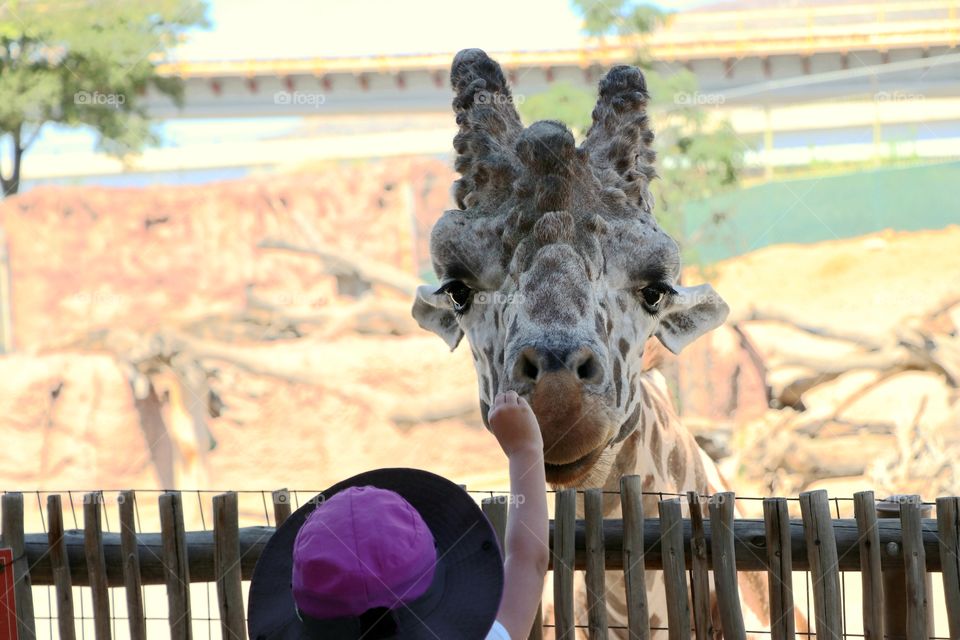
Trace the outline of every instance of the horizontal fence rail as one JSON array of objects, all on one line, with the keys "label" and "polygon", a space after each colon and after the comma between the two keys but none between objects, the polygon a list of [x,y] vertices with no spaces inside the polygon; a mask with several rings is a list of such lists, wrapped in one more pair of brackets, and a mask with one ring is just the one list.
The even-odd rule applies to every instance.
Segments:
[{"label": "horizontal fence rail", "polygon": [[[734,520],[733,530],[736,570],[741,571],[766,571],[768,567],[764,521],[760,519]],[[193,582],[214,582],[215,547],[213,531],[191,531],[184,534],[189,552],[189,574]],[[166,584],[161,533],[137,534],[139,567],[142,584]],[[860,571],[859,535],[856,520],[840,519],[832,522],[841,571]],[[240,564],[243,581],[251,579],[254,567],[263,549],[275,530],[273,527],[254,526],[239,528]],[[26,534],[25,549],[33,585],[54,584],[47,534]],[[904,564],[900,520],[878,520],[877,525],[883,568],[902,568]],[[63,536],[74,586],[90,586],[84,551],[84,532],[80,530],[65,530]],[[607,519],[603,521],[604,565],[606,570],[622,570],[624,529],[622,519]],[[124,587],[121,533],[103,533],[102,538],[109,587]],[[643,526],[644,564],[647,569],[661,570],[663,566],[660,520],[646,519]],[[942,572],[936,519],[922,519],[921,524],[927,571]],[[810,570],[802,520],[790,519],[789,526],[793,569],[803,571]],[[586,521],[577,519],[575,524],[574,543],[574,570],[585,570],[587,566]],[[682,528],[685,566],[691,568],[690,548],[692,532],[690,521],[685,518],[678,528]],[[708,519],[703,524],[708,562],[712,564],[712,526]],[[552,546],[556,527],[551,519],[550,536]]]},{"label": "horizontal fence rail", "polygon": [[[642,493],[639,476],[623,477],[619,495],[597,489],[555,491],[555,516],[550,523],[553,609],[531,629],[530,639],[542,638],[543,627],[554,627],[556,638],[573,638],[574,630],[583,628],[591,639],[605,638],[614,629],[628,630],[631,638],[649,638],[652,629],[667,629],[671,639],[712,637],[743,638],[757,634],[745,621],[746,606],[740,572],[766,573],[772,626],[759,632],[776,640],[813,635],[806,623],[812,622],[818,639],[846,637],[843,572],[859,572],[862,597],[863,637],[933,637],[931,572],[941,572],[950,638],[960,637],[960,498],[939,498],[935,506],[914,496],[899,496],[877,503],[872,492],[857,493],[852,502],[854,518],[833,517],[841,508],[822,491],[805,492],[797,499],[763,498],[763,519],[736,517],[737,498],[730,492],[709,497]],[[56,594],[57,614],[49,607],[50,637],[85,637],[74,624],[92,624],[93,638],[108,638],[120,623],[115,598],[122,588],[130,638],[147,638],[147,622],[159,620],[146,614],[145,590],[165,588],[170,638],[192,638],[191,625],[199,620],[218,625],[229,638],[244,640],[246,620],[243,581],[248,581],[269,539],[292,511],[291,492],[261,492],[266,526],[241,526],[237,492],[213,495],[206,508],[200,492],[195,493],[204,530],[185,530],[184,497],[179,491],[155,492],[159,532],[139,530],[138,496],[132,491],[120,492],[114,509],[101,491],[84,495],[82,509],[75,509],[72,495],[47,494],[45,506],[36,493],[44,533],[24,533],[24,499],[21,493],[3,494],[0,573],[13,571],[19,638],[36,638],[34,589],[45,587]],[[482,507],[501,540],[506,529],[508,497],[485,491]],[[647,571],[660,571],[668,605],[665,611],[650,611],[644,575]],[[210,617],[194,612],[190,588],[207,589],[203,583],[216,585]],[[626,627],[607,618],[607,599],[617,587],[625,597]],[[808,572],[810,579],[803,617],[794,610],[801,603],[791,586],[794,572]],[[618,497],[624,518],[603,518],[606,498]],[[576,595],[574,572],[585,572],[586,599]],[[790,519],[790,501],[802,516]],[[71,514],[74,528],[65,528],[65,514]],[[609,571],[621,572],[621,579],[610,580]],[[209,529],[203,510],[213,514]],[[119,532],[108,526],[119,517]]]}]

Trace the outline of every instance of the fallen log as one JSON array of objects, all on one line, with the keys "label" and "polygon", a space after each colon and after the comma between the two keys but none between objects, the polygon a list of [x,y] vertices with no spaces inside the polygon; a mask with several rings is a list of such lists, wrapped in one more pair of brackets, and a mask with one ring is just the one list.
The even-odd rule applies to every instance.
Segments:
[{"label": "fallen log", "polygon": [[328,273],[340,277],[352,278],[368,283],[389,287],[412,298],[421,282],[409,274],[395,267],[365,258],[361,261],[354,256],[342,251],[328,247],[306,247],[275,239],[266,239],[257,244],[257,248],[286,251],[314,257],[322,261]]},{"label": "fallen log", "polygon": [[851,435],[819,439],[803,437],[793,438],[789,447],[778,456],[776,465],[767,465],[778,467],[787,472],[799,474],[808,481],[829,477],[862,475],[875,460],[881,459],[891,454],[893,442],[892,437],[879,435]]}]

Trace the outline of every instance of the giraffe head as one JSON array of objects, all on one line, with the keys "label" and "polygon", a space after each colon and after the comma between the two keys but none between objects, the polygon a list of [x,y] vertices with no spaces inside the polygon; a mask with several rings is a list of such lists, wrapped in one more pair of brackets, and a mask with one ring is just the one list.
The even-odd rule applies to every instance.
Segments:
[{"label": "giraffe head", "polygon": [[524,129],[499,65],[478,49],[460,51],[452,64],[451,79],[456,95],[453,105],[460,131],[454,141],[460,178],[453,187],[458,209],[445,212],[431,232],[431,257],[442,286],[419,288],[412,313],[422,327],[438,334],[454,350],[466,334],[478,374],[481,411],[484,417],[495,394],[512,389],[530,401],[542,429],[548,481],[560,485],[580,483],[637,428],[643,401],[638,379],[645,342],[654,335],[673,353],[723,322],[729,309],[708,284],[691,288],[679,286],[680,258],[676,242],[660,229],[654,218],[648,185],[655,175],[646,108],[648,96],[643,75],[637,67],[615,66],[602,80],[590,130],[578,148],[570,131],[559,122],[540,121]]}]

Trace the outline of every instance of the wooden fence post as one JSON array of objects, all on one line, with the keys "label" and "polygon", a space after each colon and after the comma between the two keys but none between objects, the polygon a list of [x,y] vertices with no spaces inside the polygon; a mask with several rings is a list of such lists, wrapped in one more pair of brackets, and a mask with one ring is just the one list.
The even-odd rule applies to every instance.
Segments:
[{"label": "wooden fence post", "polygon": [[[904,640],[910,637],[908,621],[908,599],[906,566],[905,565],[883,568],[884,630],[887,640]],[[876,507],[877,517],[881,519],[901,519],[901,504],[919,499],[913,496],[893,495],[878,503]],[[901,537],[901,544],[892,543],[887,545],[886,553],[894,555],[905,555],[904,541]],[[920,519],[931,516],[930,506],[921,506],[918,513]],[[925,589],[928,594],[932,589],[931,576],[927,573]]]},{"label": "wooden fence post", "polygon": [[192,640],[192,631],[189,583],[190,579],[183,517],[181,493],[174,491],[162,493],[158,498],[160,515],[164,565],[165,569],[168,605],[168,614],[172,640]]},{"label": "wooden fence post", "polygon": [[690,513],[691,533],[690,547],[691,555],[690,578],[690,586],[695,634],[695,640],[706,640],[714,637],[710,609],[709,565],[703,517],[703,506],[701,498],[696,491],[688,491],[687,498]]},{"label": "wooden fence post", "polygon": [[944,497],[937,499],[936,504],[940,553],[940,557],[942,568],[947,615],[949,628],[949,637],[954,638],[960,637],[960,497]]},{"label": "wooden fence post", "polygon": [[13,556],[14,588],[18,632],[19,638],[28,640],[36,637],[33,601],[29,566],[25,553],[24,514],[23,499],[22,493],[5,493],[0,501],[2,505],[2,522],[0,526],[2,533],[3,546],[11,548]]},{"label": "wooden fence post", "polygon": [[816,636],[818,640],[842,640],[842,617],[838,554],[827,492],[823,490],[800,493],[800,500],[806,544],[813,584]]},{"label": "wooden fence post", "polygon": [[711,523],[712,547],[712,557],[717,599],[720,613],[723,636],[729,640],[745,640],[746,636],[740,600],[734,549],[735,543],[733,531],[735,506],[735,494],[731,492],[722,492],[711,497],[709,505]]},{"label": "wooden fence post", "polygon": [[215,572],[221,628],[223,640],[246,640],[247,635],[244,613],[240,560],[238,499],[235,491],[213,496]]},{"label": "wooden fence post", "polygon": [[139,559],[139,549],[136,531],[136,501],[135,492],[131,490],[120,491],[118,499],[119,506],[121,552],[129,629],[131,640],[146,640],[146,625]]},{"label": "wooden fence post", "polygon": [[274,507],[275,525],[278,529],[291,514],[292,510],[289,491],[286,488],[272,492],[272,499]]},{"label": "wooden fence post", "polygon": [[91,589],[95,634],[96,640],[111,640],[111,625],[107,573],[102,538],[102,495],[98,492],[92,492],[84,495],[83,505],[85,554],[89,584]]},{"label": "wooden fence post", "polygon": [[644,552],[644,520],[641,477],[637,475],[629,475],[621,478],[620,484],[623,521],[623,562],[626,592],[629,640],[649,640],[650,634],[648,609],[646,595]]},{"label": "wooden fence post", "polygon": [[502,556],[505,552],[505,539],[507,515],[508,508],[507,503],[503,496],[491,496],[481,500],[481,509],[491,524],[495,532],[501,551]]},{"label": "wooden fence post", "polygon": [[576,489],[561,489],[556,492],[555,520],[553,550],[555,630],[557,640],[575,640],[574,596],[573,582],[575,559],[576,499]]},{"label": "wooden fence post", "polygon": [[54,494],[47,497],[47,509],[48,537],[50,552],[50,558],[56,594],[58,626],[60,640],[74,640],[76,636],[75,630],[71,575],[66,546],[63,539],[64,531],[63,525],[61,495]]},{"label": "wooden fence post", "polygon": [[788,506],[786,498],[764,498],[763,507],[767,549],[768,575],[768,587],[770,606],[771,640],[795,640],[795,617],[792,576],[792,554]]},{"label": "wooden fence post", "polygon": [[877,508],[873,491],[864,491],[854,494],[854,507],[859,536],[859,550],[862,596],[862,609],[865,640],[884,640],[883,614],[884,609],[883,578],[879,532],[877,525]]},{"label": "wooden fence post", "polygon": [[921,496],[910,496],[911,499],[901,502],[900,507],[901,533],[906,581],[905,585],[907,600],[907,636],[913,640],[926,640],[932,627],[928,602],[931,591],[926,570],[925,554],[923,543],[921,521]]},{"label": "wooden fence post", "polygon": [[683,526],[679,499],[668,499],[659,501],[660,530],[660,540],[663,568],[664,586],[667,603],[668,635],[669,640],[690,640],[690,612],[688,604],[685,563]]},{"label": "wooden fence post", "polygon": [[603,496],[602,489],[592,487],[584,492],[585,539],[586,555],[586,574],[585,578],[587,593],[588,619],[589,636],[591,640],[606,640],[608,636],[608,628],[606,606],[605,563],[605,553],[603,527]]}]

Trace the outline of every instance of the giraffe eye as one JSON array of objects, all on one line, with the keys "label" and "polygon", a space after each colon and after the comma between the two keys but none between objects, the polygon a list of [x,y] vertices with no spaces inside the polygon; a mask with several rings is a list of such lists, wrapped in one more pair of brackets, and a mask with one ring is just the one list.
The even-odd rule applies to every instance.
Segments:
[{"label": "giraffe eye", "polygon": [[640,293],[642,299],[643,305],[646,310],[651,313],[656,313],[659,309],[661,304],[668,293],[675,293],[673,289],[668,285],[661,283],[657,283],[641,288]]},{"label": "giraffe eye", "polygon": [[442,285],[437,291],[438,294],[443,293],[447,295],[451,302],[456,313],[464,313],[468,308],[472,299],[473,291],[461,281],[453,280]]}]

